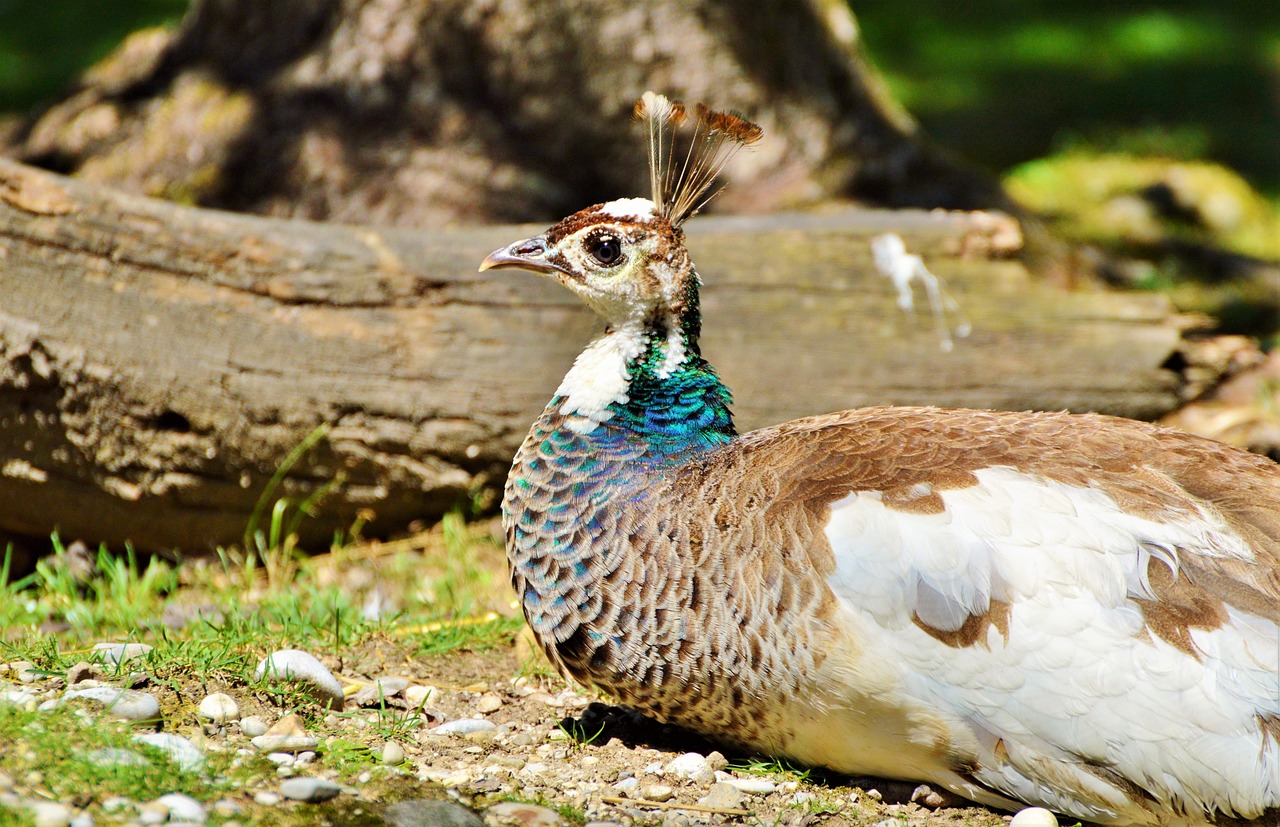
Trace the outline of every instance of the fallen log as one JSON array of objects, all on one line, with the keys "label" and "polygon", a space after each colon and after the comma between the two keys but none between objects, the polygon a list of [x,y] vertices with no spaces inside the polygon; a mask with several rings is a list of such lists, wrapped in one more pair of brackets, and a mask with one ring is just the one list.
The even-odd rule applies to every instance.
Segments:
[{"label": "fallen log", "polygon": [[[191,553],[238,541],[268,482],[289,453],[324,423],[329,430],[285,475],[276,495],[298,499],[337,479],[321,515],[302,524],[303,541],[321,541],[365,512],[368,533],[394,533],[476,497],[489,503],[525,430],[594,329],[594,321],[565,290],[526,274],[475,272],[486,252],[542,228],[512,227],[410,231],[271,219],[177,206],[0,161],[0,533],[40,537],[57,528],[65,538]],[[1159,296],[1064,291],[1036,281],[1017,260],[980,254],[1006,244],[1012,222],[979,214],[847,210],[826,214],[712,218],[691,222],[689,245],[706,283],[704,350],[737,393],[739,423],[748,428],[811,413],[877,403],[1089,410],[1153,419],[1175,408],[1187,391],[1185,322]],[[901,313],[892,286],[872,268],[868,239],[891,229],[946,282],[974,326],[972,334],[944,353],[930,320]]]}]

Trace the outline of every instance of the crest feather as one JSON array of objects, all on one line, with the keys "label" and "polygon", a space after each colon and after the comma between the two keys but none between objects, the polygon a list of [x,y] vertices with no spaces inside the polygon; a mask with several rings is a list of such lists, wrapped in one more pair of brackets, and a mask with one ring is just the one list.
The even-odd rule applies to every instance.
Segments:
[{"label": "crest feather", "polygon": [[[633,118],[647,123],[649,143],[649,168],[652,199],[659,213],[677,227],[698,211],[715,193],[702,198],[735,153],[742,147],[757,143],[763,135],[762,129],[738,113],[716,111],[700,103],[695,106],[692,119],[682,103],[647,90],[633,107]],[[677,136],[681,126],[688,122],[692,123],[692,136],[682,164],[675,164]]]}]

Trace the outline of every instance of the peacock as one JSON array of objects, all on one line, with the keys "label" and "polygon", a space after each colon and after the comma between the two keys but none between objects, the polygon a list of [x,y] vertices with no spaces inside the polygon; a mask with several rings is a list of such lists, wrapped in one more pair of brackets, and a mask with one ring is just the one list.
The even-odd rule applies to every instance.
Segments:
[{"label": "peacock", "polygon": [[733,152],[761,140],[761,129],[741,116],[645,93],[634,112],[647,127],[652,198],[624,198],[585,208],[539,234],[490,253],[480,269],[517,268],[548,276],[575,293],[604,320],[605,330],[578,357],[515,455],[502,506],[511,579],[532,632],[560,671],[662,721],[673,722],[734,746],[844,773],[928,782],[994,808],[1037,806],[1103,825],[1274,824],[1280,815],[1280,466],[1263,457],[1163,427],[1102,415],[879,407],[826,414],[741,434],[734,428],[730,393],[700,351],[699,280],[680,227],[698,210]]}]

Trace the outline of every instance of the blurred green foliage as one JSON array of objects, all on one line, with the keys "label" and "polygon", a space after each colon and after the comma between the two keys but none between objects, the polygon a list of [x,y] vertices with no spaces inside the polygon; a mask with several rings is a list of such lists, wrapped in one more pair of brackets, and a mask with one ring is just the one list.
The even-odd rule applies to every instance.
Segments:
[{"label": "blurred green foliage", "polygon": [[0,113],[25,110],[58,97],[81,72],[106,55],[126,36],[137,29],[178,20],[188,7],[188,0],[0,0]]},{"label": "blurred green foliage", "polygon": [[988,0],[955,4],[936,0],[850,0],[872,59],[885,75],[892,93],[937,141],[999,172],[1028,160],[1067,150],[1215,160],[1234,168],[1270,196],[1280,195],[1280,3],[1251,0],[1166,0],[1142,2],[1127,0]]}]

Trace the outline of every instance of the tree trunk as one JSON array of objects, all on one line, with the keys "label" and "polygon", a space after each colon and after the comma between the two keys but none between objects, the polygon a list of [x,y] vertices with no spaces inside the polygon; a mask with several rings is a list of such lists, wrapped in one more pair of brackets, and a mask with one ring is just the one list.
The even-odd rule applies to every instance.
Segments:
[{"label": "tree trunk", "polygon": [[140,32],[91,72],[65,101],[13,128],[0,150],[18,160],[139,193],[205,206],[308,219],[422,227],[521,220],[550,221],[588,204],[646,190],[644,138],[630,121],[631,102],[647,87],[693,101],[740,109],[763,125],[768,139],[755,151],[741,154],[727,173],[733,183],[713,208],[761,213],[825,200],[854,198],[885,205],[972,209],[1010,206],[998,184],[941,153],[922,139],[910,118],[890,101],[862,52],[857,26],[844,0],[590,0],[569,4],[554,0],[198,0],[178,30]]},{"label": "tree trunk", "polygon": [[[304,540],[322,539],[366,509],[376,512],[370,532],[393,533],[475,496],[492,499],[518,442],[596,325],[567,291],[529,274],[475,272],[485,253],[538,229],[526,226],[423,232],[269,219],[181,207],[0,161],[0,532],[38,537],[58,527],[65,538],[194,551],[238,541],[267,481],[294,448],[324,422],[331,430],[286,476],[279,494],[300,498],[329,480],[342,479],[320,518],[303,523]],[[1065,292],[1032,279],[1019,262],[995,257],[1016,248],[1016,223],[992,214],[852,211],[694,220],[688,227],[690,250],[705,278],[705,352],[737,392],[739,423],[748,428],[819,412],[878,403],[1093,410],[1150,418],[1170,411],[1191,388],[1192,377],[1176,367],[1197,361],[1182,333],[1185,324],[1160,296]],[[867,239],[892,229],[948,284],[974,325],[974,332],[944,353],[931,321],[901,313],[889,281],[873,273]]]}]

